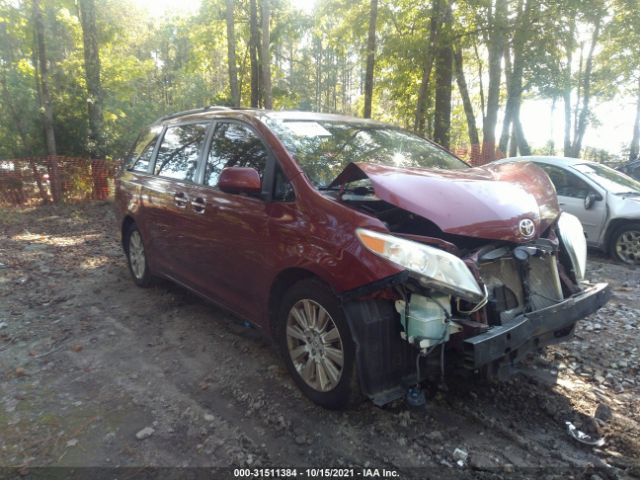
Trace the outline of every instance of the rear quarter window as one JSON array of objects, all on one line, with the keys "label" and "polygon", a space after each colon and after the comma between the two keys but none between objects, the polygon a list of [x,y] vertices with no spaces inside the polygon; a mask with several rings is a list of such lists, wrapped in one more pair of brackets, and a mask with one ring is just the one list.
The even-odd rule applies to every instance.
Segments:
[{"label": "rear quarter window", "polygon": [[147,128],[141,132],[131,152],[127,169],[140,172],[147,172],[153,153],[156,144],[159,136],[162,130],[162,126],[156,126]]}]

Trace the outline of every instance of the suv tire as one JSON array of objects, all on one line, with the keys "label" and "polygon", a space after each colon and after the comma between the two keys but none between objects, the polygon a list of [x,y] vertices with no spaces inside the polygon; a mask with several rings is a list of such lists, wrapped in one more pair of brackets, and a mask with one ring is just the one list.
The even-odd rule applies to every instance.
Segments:
[{"label": "suv tire", "polygon": [[316,279],[305,279],[295,284],[285,293],[279,311],[276,328],[276,340],[287,367],[295,382],[302,392],[315,403],[328,409],[341,409],[353,404],[362,398],[357,380],[354,342],[343,310],[334,294],[327,285]]},{"label": "suv tire", "polygon": [[150,272],[143,240],[139,230],[134,222],[126,231],[124,240],[125,252],[127,257],[129,270],[137,286],[145,288],[153,284],[153,277]]},{"label": "suv tire", "polygon": [[609,243],[609,252],[611,257],[627,264],[636,265],[640,265],[640,222],[629,222],[615,228],[611,235]]}]

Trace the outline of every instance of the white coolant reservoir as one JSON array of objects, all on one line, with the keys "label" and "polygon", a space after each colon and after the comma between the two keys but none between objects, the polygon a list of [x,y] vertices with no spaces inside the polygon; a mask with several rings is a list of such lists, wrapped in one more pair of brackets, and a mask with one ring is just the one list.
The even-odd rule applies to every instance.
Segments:
[{"label": "white coolant reservoir", "polygon": [[447,318],[451,316],[451,298],[447,295],[435,295],[428,297],[412,294],[410,298],[408,308],[404,300],[395,301],[396,309],[400,315],[404,333],[403,338],[417,345],[422,349],[448,341],[449,335],[460,330],[457,325],[447,321]]}]

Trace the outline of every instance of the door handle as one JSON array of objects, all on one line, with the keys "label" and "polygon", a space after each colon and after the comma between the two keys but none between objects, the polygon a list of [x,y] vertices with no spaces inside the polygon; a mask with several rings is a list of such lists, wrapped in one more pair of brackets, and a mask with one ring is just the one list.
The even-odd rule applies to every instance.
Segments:
[{"label": "door handle", "polygon": [[191,204],[193,209],[196,213],[200,214],[204,213],[206,205],[206,203],[203,198],[199,197],[198,196],[195,200],[191,201]]},{"label": "door handle", "polygon": [[188,202],[188,200],[185,194],[181,192],[179,192],[174,195],[174,199],[175,205],[179,208],[186,208],[186,206]]}]

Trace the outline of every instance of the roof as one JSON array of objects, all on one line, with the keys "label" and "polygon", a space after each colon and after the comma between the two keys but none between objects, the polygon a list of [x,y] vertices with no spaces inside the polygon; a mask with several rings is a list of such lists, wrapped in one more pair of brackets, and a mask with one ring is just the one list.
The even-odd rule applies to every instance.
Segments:
[{"label": "roof", "polygon": [[176,123],[186,120],[197,120],[210,119],[218,117],[233,118],[238,118],[250,116],[260,118],[265,117],[278,120],[305,121],[337,121],[355,123],[364,125],[379,126],[387,125],[377,121],[344,115],[305,111],[282,111],[247,108],[240,108],[220,106],[209,106],[207,107],[179,112],[162,117],[153,124]]}]

